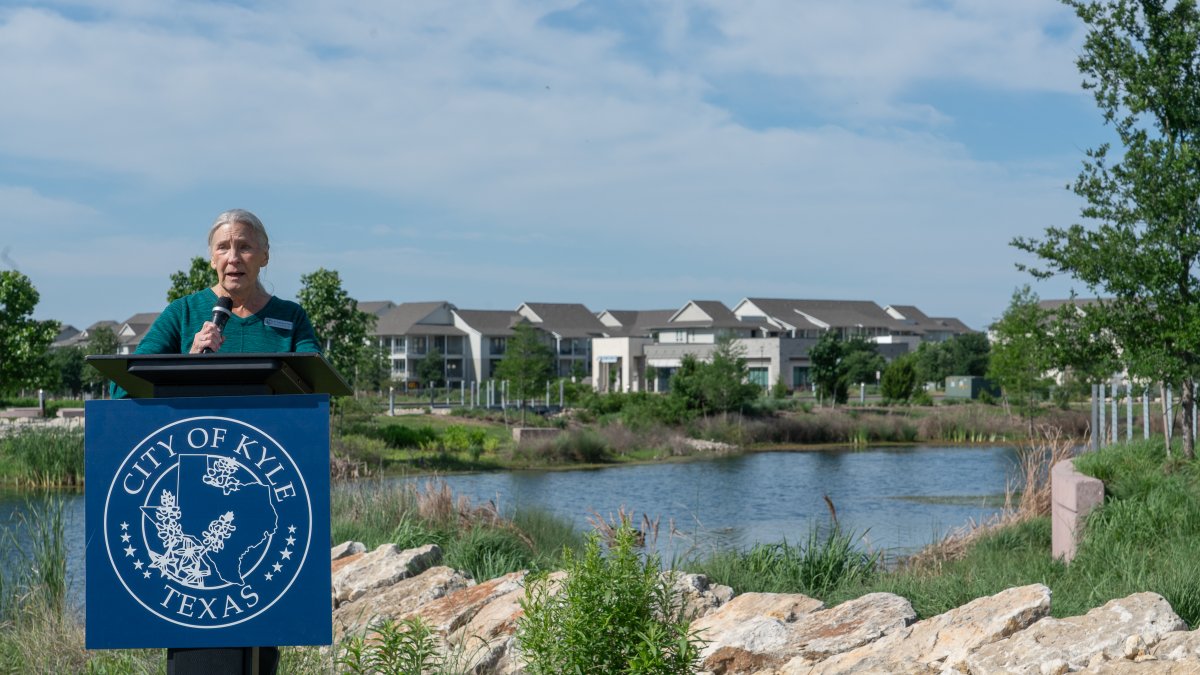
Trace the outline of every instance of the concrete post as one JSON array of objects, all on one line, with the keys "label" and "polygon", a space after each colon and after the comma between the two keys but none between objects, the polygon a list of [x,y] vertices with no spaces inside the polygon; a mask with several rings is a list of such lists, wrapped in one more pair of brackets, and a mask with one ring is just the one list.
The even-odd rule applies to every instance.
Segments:
[{"label": "concrete post", "polygon": [[1119,438],[1118,410],[1119,380],[1114,375],[1112,389],[1112,404],[1111,408],[1112,416],[1111,440],[1114,445],[1118,442]]},{"label": "concrete post", "polygon": [[1144,440],[1148,440],[1150,436],[1150,411],[1149,404],[1148,387],[1143,390],[1142,397],[1143,419],[1143,436]]},{"label": "concrete post", "polygon": [[395,391],[394,387],[389,387],[389,416],[395,416]]},{"label": "concrete post", "polygon": [[1099,394],[1098,405],[1100,446],[1104,446],[1107,442],[1108,438],[1107,423],[1107,404],[1106,385],[1103,383],[1099,383]]},{"label": "concrete post", "polygon": [[1173,433],[1173,421],[1174,417],[1173,402],[1173,393],[1171,388],[1167,386],[1164,404],[1164,425],[1167,444],[1169,445],[1172,439]]},{"label": "concrete post", "polygon": [[1133,435],[1133,395],[1132,382],[1126,382],[1126,440],[1131,442]]},{"label": "concrete post", "polygon": [[1092,383],[1091,388],[1091,440],[1092,450],[1095,451],[1099,449],[1099,440],[1100,434],[1099,425],[1098,402],[1098,385]]}]

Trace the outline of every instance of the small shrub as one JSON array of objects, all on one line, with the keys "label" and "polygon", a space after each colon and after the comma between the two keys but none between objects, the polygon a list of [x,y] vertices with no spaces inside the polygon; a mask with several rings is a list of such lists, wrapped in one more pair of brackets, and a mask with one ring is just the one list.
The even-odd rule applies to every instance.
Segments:
[{"label": "small shrub", "polygon": [[599,535],[592,533],[581,556],[564,550],[565,575],[556,593],[547,577],[536,577],[528,582],[522,603],[524,614],[518,621],[518,637],[530,674],[539,675],[566,673],[654,673],[659,675],[696,672],[702,643],[683,618],[681,604],[670,583],[660,572],[658,556],[639,557],[632,528],[625,526],[618,529],[612,548],[604,555]]},{"label": "small shrub", "polygon": [[337,664],[344,672],[359,675],[405,675],[417,673],[435,672],[443,664],[437,648],[437,640],[432,631],[419,617],[398,622],[390,619],[373,627],[373,634],[368,638],[358,636],[350,638],[341,643]]},{"label": "small shrub", "polygon": [[912,405],[917,406],[931,406],[935,404],[929,392],[923,389],[920,389],[913,394],[910,400]]}]

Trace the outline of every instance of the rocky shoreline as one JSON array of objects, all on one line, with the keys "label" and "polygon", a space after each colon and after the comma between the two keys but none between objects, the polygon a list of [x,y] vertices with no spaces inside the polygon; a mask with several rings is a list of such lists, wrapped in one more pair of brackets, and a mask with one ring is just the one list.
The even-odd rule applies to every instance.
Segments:
[{"label": "rocky shoreline", "polygon": [[[677,574],[672,577],[705,644],[701,672],[716,675],[782,675],[852,673],[927,673],[971,675],[989,673],[1022,673],[1054,675],[1070,672],[1160,674],[1200,673],[1200,631],[1190,631],[1164,598],[1151,592],[1114,600],[1081,616],[1059,619],[1050,617],[1051,589],[1039,584],[1009,589],[920,622],[907,599],[889,593],[874,593],[831,607],[801,594],[747,593],[736,596],[730,588],[709,583],[703,575]],[[419,617],[436,633],[444,650],[469,673],[510,675],[524,672],[515,633],[524,595],[524,571],[477,583],[464,573],[441,565],[441,551],[435,544],[407,551],[388,544],[369,552],[360,544],[347,542],[332,549],[334,638],[361,634],[382,620]]]}]

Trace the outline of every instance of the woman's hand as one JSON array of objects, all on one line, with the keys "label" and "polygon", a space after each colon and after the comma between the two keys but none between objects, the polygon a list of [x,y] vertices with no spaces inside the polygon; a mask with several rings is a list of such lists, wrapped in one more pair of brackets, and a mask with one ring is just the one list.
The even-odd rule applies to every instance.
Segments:
[{"label": "woman's hand", "polygon": [[224,340],[223,336],[217,326],[211,322],[205,322],[200,332],[195,334],[190,351],[191,354],[201,353],[206,346],[212,351],[218,352]]}]

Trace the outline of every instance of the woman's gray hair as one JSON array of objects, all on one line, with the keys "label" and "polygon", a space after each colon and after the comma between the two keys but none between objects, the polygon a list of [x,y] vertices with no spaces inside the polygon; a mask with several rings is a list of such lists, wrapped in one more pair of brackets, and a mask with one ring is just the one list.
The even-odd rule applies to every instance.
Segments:
[{"label": "woman's gray hair", "polygon": [[258,217],[251,212],[243,209],[231,209],[219,214],[208,232],[208,245],[211,251],[213,239],[218,229],[222,226],[235,223],[244,225],[252,229],[264,249],[269,250],[269,239],[264,226]]}]

